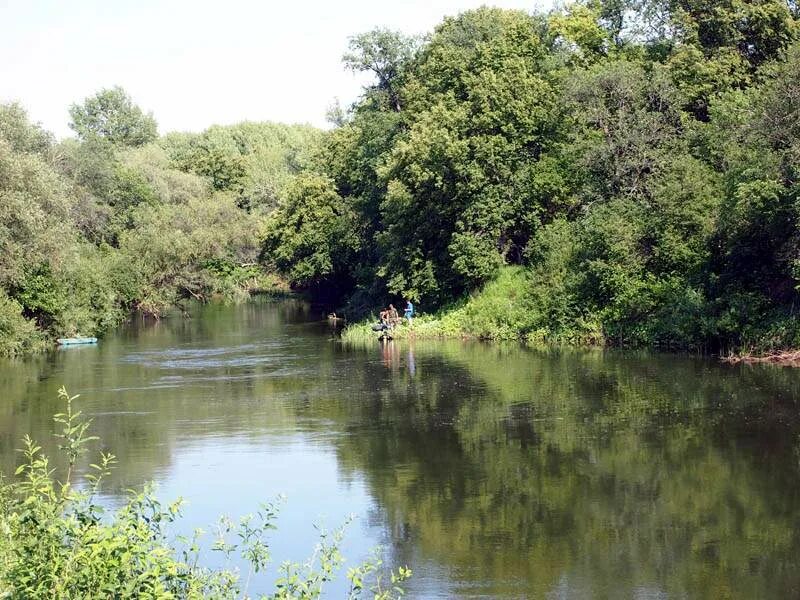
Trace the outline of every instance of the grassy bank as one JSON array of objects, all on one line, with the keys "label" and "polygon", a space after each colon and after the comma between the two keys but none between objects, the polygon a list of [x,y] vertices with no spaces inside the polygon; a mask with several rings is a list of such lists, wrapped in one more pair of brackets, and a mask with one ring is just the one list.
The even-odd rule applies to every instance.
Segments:
[{"label": "grassy bank", "polygon": [[[535,300],[531,294],[531,274],[522,267],[504,267],[497,278],[478,291],[456,303],[430,314],[422,313],[413,319],[413,325],[409,327],[405,322],[394,331],[394,337],[401,339],[411,337],[423,339],[475,339],[505,341],[521,341],[535,345],[556,344],[589,345],[603,345],[605,341],[601,331],[582,322],[575,322],[570,330],[557,330],[543,322],[540,309],[535,306]],[[370,328],[378,320],[376,316],[370,320],[349,325],[343,333],[343,341],[352,342],[375,338],[377,334]]]},{"label": "grassy bank", "polygon": [[[459,302],[432,313],[418,315],[410,328],[405,322],[394,331],[394,338],[441,339],[475,339],[499,341],[518,341],[537,346],[555,345],[648,347],[661,349],[718,352],[729,362],[761,362],[777,364],[800,364],[797,358],[800,353],[790,351],[797,327],[793,317],[778,315],[763,324],[740,330],[738,338],[723,338],[719,332],[710,331],[706,340],[690,335],[681,338],[681,331],[694,331],[694,324],[687,319],[685,323],[663,322],[660,315],[641,315],[639,320],[621,324],[608,310],[579,307],[569,291],[537,277],[536,272],[520,267],[504,267],[497,278]],[[359,342],[373,339],[379,335],[370,328],[378,319],[374,316],[368,320],[349,325],[341,336],[345,342]],[[626,336],[619,335],[621,328],[633,333]]]}]

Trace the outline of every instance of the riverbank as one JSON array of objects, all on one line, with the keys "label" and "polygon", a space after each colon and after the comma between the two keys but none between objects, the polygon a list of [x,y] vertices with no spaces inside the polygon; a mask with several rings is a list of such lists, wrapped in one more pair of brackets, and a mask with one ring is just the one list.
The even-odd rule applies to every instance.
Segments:
[{"label": "riverbank", "polygon": [[[708,348],[727,347],[732,350],[721,359],[729,363],[766,363],[800,367],[800,351],[780,347],[791,337],[790,332],[778,319],[774,325],[740,333],[747,343],[707,336],[656,336],[651,334],[647,316],[642,316],[638,336],[614,335],[615,325],[602,310],[594,315],[590,310],[554,313],[543,309],[542,288],[531,281],[532,274],[520,266],[503,268],[497,279],[455,304],[443,308],[431,314],[423,314],[414,318],[412,327],[404,322],[392,332],[395,339],[475,339],[487,341],[514,341],[535,347],[558,346],[587,347],[633,347],[708,353]],[[341,337],[347,344],[373,340],[377,335],[371,328],[379,318],[374,314],[371,319],[347,325]]]},{"label": "riverbank", "polygon": [[[452,339],[493,341],[498,342],[515,341],[533,347],[559,346],[586,347],[603,347],[607,345],[600,336],[595,340],[582,343],[567,343],[563,341],[548,341],[544,338],[525,334],[502,328],[498,328],[493,335],[480,335],[468,330],[459,328],[460,315],[456,310],[435,315],[424,315],[414,319],[413,327],[404,322],[392,331],[392,338],[397,339],[443,340]],[[722,362],[730,364],[767,364],[790,367],[800,367],[800,350],[785,350],[765,353],[734,353],[719,357]],[[376,320],[348,325],[342,333],[342,339],[345,343],[358,344],[372,341],[379,335],[372,328]]]},{"label": "riverbank", "polygon": [[[581,346],[603,346],[606,342],[600,327],[577,319],[569,329],[558,330],[544,324],[541,313],[534,304],[530,295],[529,272],[521,267],[503,267],[495,279],[464,299],[430,314],[422,314],[415,317],[411,327],[404,323],[394,331],[394,337],[401,338],[413,337],[424,339],[477,339],[491,341],[519,341],[534,345],[563,344]],[[344,341],[356,341],[376,337],[371,327],[377,320],[377,315],[368,321],[355,323],[346,328],[342,336]]]},{"label": "riverbank", "polygon": [[84,328],[77,330],[55,322],[45,329],[34,319],[26,317],[22,305],[3,296],[0,289],[0,357],[24,357],[43,353],[54,348],[57,338],[78,336],[99,337],[122,324],[136,314],[160,320],[169,310],[177,308],[184,312],[185,301],[237,303],[246,302],[259,295],[277,299],[287,297],[292,294],[287,282],[282,278],[257,266],[237,267],[226,269],[207,270],[190,285],[186,284],[152,290],[149,296],[142,295],[130,300],[119,298],[107,307],[101,318],[90,320],[83,319]]},{"label": "riverbank", "polygon": [[722,358],[722,361],[731,364],[771,364],[779,366],[800,367],[800,350],[788,350],[784,351],[773,352],[766,354],[733,354]]}]

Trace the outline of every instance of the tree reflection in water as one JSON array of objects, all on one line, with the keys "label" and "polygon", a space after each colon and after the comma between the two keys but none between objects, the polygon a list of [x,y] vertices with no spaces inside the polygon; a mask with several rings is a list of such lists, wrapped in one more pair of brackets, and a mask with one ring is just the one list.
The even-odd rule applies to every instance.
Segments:
[{"label": "tree reflection in water", "polygon": [[[416,572],[408,591],[415,596],[446,595],[602,597],[791,597],[800,594],[800,493],[798,463],[800,373],[788,369],[731,367],[700,358],[593,351],[534,352],[514,346],[396,341],[346,348],[331,340],[330,326],[301,303],[198,308],[191,320],[172,319],[153,325],[128,327],[88,352],[64,353],[0,367],[0,448],[5,473],[17,461],[12,450],[25,432],[50,445],[54,390],[62,384],[83,395],[95,429],[121,459],[106,491],[114,494],[156,476],[169,477],[176,453],[188,444],[221,449],[226,439],[264,444],[296,430],[335,456],[340,481],[363,481],[376,506],[372,519],[384,529],[395,564],[409,564]],[[234,513],[250,509],[265,498],[236,497],[235,490],[224,490]],[[318,473],[294,472],[294,478],[318,478]]]}]

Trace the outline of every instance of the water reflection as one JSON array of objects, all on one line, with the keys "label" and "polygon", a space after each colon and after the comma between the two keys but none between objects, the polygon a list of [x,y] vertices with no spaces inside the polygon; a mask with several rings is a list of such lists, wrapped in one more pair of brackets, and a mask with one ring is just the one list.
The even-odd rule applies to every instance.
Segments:
[{"label": "water reflection", "polygon": [[99,346],[0,367],[0,455],[6,472],[16,460],[11,450],[25,432],[49,440],[55,392],[62,383],[84,394],[84,408],[95,417],[95,430],[122,460],[105,491],[110,498],[148,479],[160,480],[165,496],[189,495],[192,525],[207,525],[218,512],[242,513],[280,492],[289,493],[287,520],[278,531],[275,556],[303,552],[314,539],[307,522],[324,513],[333,521],[353,510],[364,518],[349,539],[349,555],[357,559],[378,542],[388,543],[391,560],[416,568],[410,591],[416,597],[791,597],[800,594],[798,406],[800,377],[795,370],[724,366],[696,358],[585,351],[537,353],[514,346],[388,341],[346,348],[332,341],[330,323],[301,303],[236,307],[209,306],[196,309],[193,318],[130,326]]},{"label": "water reflection", "polygon": [[[466,594],[477,583],[494,582],[490,594],[542,596],[559,588],[567,597],[636,595],[638,590],[660,591],[671,595],[759,597],[785,596],[797,588],[797,524],[796,376],[778,371],[732,371],[696,361],[666,357],[638,360],[589,352],[541,358],[524,352],[460,347],[445,351],[451,371],[446,381],[429,379],[419,389],[396,389],[373,416],[386,424],[339,441],[347,460],[362,466],[393,527],[413,536],[413,551],[457,570]],[[390,470],[402,463],[402,476]]]}]

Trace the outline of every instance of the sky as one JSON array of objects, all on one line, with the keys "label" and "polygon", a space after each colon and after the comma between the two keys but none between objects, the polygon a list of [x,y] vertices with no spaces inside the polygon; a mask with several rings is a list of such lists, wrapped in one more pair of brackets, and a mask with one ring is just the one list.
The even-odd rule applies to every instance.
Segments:
[{"label": "sky", "polygon": [[70,0],[0,0],[0,102],[17,101],[26,107],[31,118],[60,137],[70,136],[68,107],[105,87],[121,85],[145,111],[153,111],[161,131],[200,131],[213,124],[228,124],[246,120],[267,120],[325,126],[326,109],[338,98],[345,107],[357,98],[366,78],[346,71],[340,62],[350,36],[381,26],[411,34],[429,32],[443,17],[485,4],[530,11],[546,10],[551,0],[397,0],[393,2],[361,0]]}]

